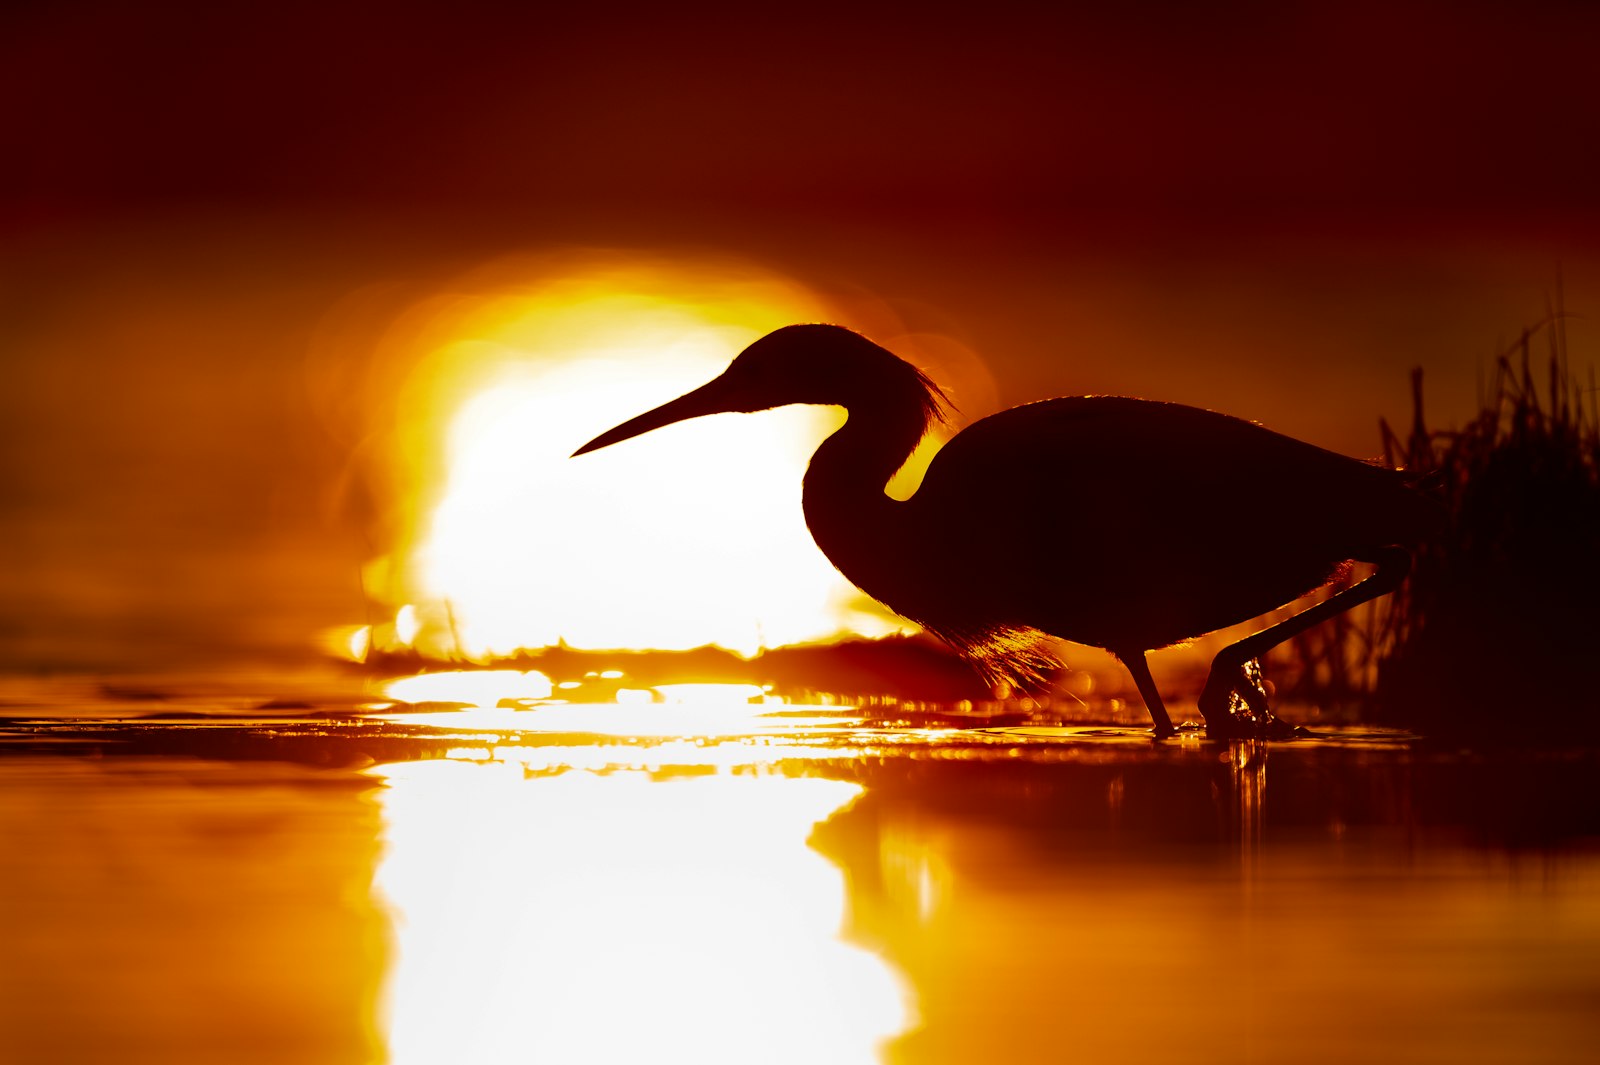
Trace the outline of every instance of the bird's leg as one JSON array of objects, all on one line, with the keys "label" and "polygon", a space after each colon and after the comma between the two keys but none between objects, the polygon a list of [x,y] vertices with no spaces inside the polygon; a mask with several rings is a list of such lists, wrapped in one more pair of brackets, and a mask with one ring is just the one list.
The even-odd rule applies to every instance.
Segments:
[{"label": "bird's leg", "polygon": [[1173,735],[1175,730],[1151,675],[1144,651],[1140,651],[1116,655],[1132,676],[1153,723],[1156,736],[1162,738]]},{"label": "bird's leg", "polygon": [[[1412,556],[1402,547],[1387,547],[1376,551],[1370,561],[1376,565],[1375,573],[1351,587],[1283,621],[1228,646],[1217,654],[1198,704],[1210,736],[1224,738],[1242,733],[1252,735],[1270,734],[1281,729],[1292,735],[1270,712],[1259,687],[1245,672],[1247,664],[1261,657],[1273,647],[1342,612],[1394,590],[1408,574]],[[1230,704],[1236,692],[1242,696],[1253,720],[1246,722],[1244,714],[1235,714]]]}]

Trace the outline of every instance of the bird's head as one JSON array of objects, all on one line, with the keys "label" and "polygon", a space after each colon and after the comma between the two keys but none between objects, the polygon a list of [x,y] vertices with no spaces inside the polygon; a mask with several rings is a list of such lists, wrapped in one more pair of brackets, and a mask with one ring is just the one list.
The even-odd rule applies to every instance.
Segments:
[{"label": "bird's head", "polygon": [[716,413],[760,411],[795,403],[855,406],[886,396],[913,395],[929,420],[942,417],[943,394],[917,369],[861,335],[837,325],[807,324],[782,327],[752,343],[716,378],[701,387],[611,429],[579,448],[574,456],[597,450],[679,421]]}]

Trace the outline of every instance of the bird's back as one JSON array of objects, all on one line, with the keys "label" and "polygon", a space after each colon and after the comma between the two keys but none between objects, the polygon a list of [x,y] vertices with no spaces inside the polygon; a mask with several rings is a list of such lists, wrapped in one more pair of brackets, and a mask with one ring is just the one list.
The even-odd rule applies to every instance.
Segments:
[{"label": "bird's back", "polygon": [[978,421],[958,434],[937,455],[907,508],[926,539],[917,562],[948,586],[931,609],[1037,627],[1070,640],[1118,648],[1154,648],[1235,623],[1278,607],[1326,581],[1342,562],[1384,545],[1413,543],[1433,523],[1432,509],[1395,472],[1324,450],[1233,417],[1177,404],[1113,397],[1073,397],[1024,405]]}]

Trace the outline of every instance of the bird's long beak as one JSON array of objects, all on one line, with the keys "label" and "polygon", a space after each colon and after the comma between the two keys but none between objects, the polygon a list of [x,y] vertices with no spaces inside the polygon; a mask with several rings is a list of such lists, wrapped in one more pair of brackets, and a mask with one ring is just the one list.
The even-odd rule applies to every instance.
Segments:
[{"label": "bird's long beak", "polygon": [[723,377],[718,377],[705,385],[621,424],[596,437],[576,450],[571,457],[582,455],[680,421],[712,414],[749,410],[750,408],[739,403]]}]

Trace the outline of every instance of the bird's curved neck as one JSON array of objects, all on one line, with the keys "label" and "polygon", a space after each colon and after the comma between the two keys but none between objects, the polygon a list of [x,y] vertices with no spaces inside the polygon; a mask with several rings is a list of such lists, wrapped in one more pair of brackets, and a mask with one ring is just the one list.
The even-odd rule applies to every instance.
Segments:
[{"label": "bird's curved neck", "polygon": [[847,405],[847,422],[820,445],[813,456],[804,479],[803,504],[807,524],[823,553],[851,580],[871,595],[872,574],[892,556],[892,542],[898,538],[901,504],[884,493],[888,481],[907,459],[928,428],[928,415],[918,399],[902,401]]}]

